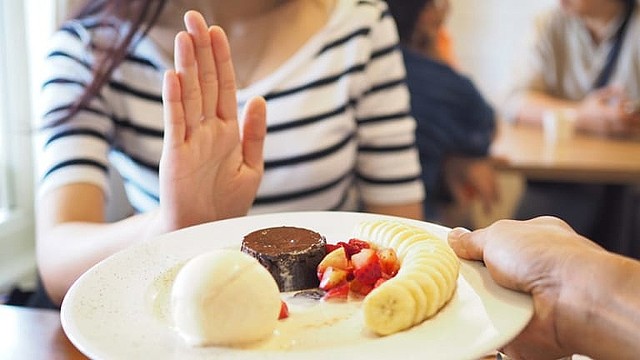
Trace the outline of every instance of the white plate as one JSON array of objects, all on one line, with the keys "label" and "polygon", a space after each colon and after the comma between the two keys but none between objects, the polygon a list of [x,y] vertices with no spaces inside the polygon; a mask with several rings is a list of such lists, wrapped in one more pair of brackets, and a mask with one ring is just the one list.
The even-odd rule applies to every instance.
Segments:
[{"label": "white plate", "polygon": [[[171,326],[168,311],[168,295],[174,274],[184,262],[197,254],[220,247],[239,248],[243,236],[256,229],[283,225],[305,227],[323,234],[329,243],[347,240],[356,224],[367,219],[391,217],[359,213],[337,212],[300,212],[251,216],[205,224],[166,234],[153,240],[133,246],[106,259],[81,276],[70,289],[62,304],[61,317],[63,329],[73,344],[86,355],[95,359],[132,359],[136,358],[199,359],[203,358],[244,359],[431,359],[448,360],[476,359],[509,342],[528,322],[533,312],[531,297],[504,289],[493,282],[481,263],[463,261],[457,289],[453,298],[436,316],[409,330],[386,337],[375,337],[364,329],[358,302],[335,304],[293,301],[288,293],[282,295],[290,305],[290,317],[279,323],[274,336],[263,342],[244,348],[207,347],[203,348],[189,348]],[[420,226],[445,239],[448,229],[437,225],[403,219],[401,220]]]}]

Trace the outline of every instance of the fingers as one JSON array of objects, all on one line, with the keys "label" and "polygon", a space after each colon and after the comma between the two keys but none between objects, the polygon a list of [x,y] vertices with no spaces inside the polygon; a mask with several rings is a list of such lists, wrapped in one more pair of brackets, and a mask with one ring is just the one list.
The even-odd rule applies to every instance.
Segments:
[{"label": "fingers", "polygon": [[184,31],[177,34],[175,40],[175,54],[174,52],[176,70],[180,82],[181,96],[186,124],[186,136],[188,137],[190,133],[199,126],[202,115],[202,99],[195,56],[194,44],[190,35]]},{"label": "fingers", "polygon": [[195,11],[188,11],[184,17],[185,26],[192,39],[195,53],[195,61],[197,65],[197,73],[200,87],[202,100],[202,111],[205,118],[209,119],[215,117],[216,113],[218,94],[218,78],[214,59],[214,55],[207,25],[205,20],[201,14]]},{"label": "fingers", "polygon": [[175,39],[174,60],[180,84],[186,128],[186,138],[200,125],[201,120],[216,117],[224,121],[228,120],[237,121],[237,107],[235,77],[228,40],[222,29],[216,26],[208,28],[205,20],[199,12],[190,11],[185,14],[184,21],[188,32],[179,32]]},{"label": "fingers", "polygon": [[604,101],[617,100],[621,100],[626,99],[626,94],[623,88],[618,86],[612,85],[596,90],[594,92],[600,99]]},{"label": "fingers", "polygon": [[244,115],[244,123],[242,136],[243,142],[243,151],[244,161],[247,166],[253,169],[263,170],[263,151],[264,141],[266,134],[266,102],[262,97],[253,98],[247,103]]},{"label": "fingers", "polygon": [[180,83],[178,76],[174,71],[170,70],[164,74],[163,89],[162,94],[163,98],[164,124],[165,131],[164,138],[164,146],[174,147],[184,142],[186,133],[185,115],[183,107]]},{"label": "fingers", "polygon": [[486,236],[484,236],[485,230],[477,230],[473,232],[463,228],[455,228],[448,233],[448,242],[456,254],[463,259],[474,260],[483,260],[484,247],[486,242]]},{"label": "fingers", "polygon": [[217,115],[223,120],[233,120],[237,119],[237,111],[236,88],[235,76],[228,40],[223,30],[217,26],[213,26],[209,28],[209,35],[215,57],[215,64],[218,77],[218,92]]}]

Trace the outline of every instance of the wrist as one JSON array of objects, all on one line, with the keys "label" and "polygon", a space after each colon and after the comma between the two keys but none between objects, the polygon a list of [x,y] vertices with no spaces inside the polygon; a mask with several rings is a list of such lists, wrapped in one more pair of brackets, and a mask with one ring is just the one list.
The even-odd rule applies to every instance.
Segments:
[{"label": "wrist", "polygon": [[627,358],[621,355],[636,340],[630,340],[637,332],[638,311],[637,310],[640,288],[633,282],[634,276],[640,274],[640,270],[637,262],[606,251],[592,250],[568,262],[576,265],[566,267],[563,289],[558,302],[557,333],[558,342],[565,348],[575,353],[586,355],[596,358]]},{"label": "wrist", "polygon": [[172,228],[160,209],[157,209],[150,211],[146,214],[147,218],[146,222],[148,227],[145,233],[144,238],[147,240],[171,231],[176,230]]}]

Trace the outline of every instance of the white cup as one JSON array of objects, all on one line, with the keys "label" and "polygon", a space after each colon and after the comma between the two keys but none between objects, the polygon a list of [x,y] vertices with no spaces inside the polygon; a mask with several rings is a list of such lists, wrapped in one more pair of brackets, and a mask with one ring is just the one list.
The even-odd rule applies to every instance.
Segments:
[{"label": "white cup", "polygon": [[563,109],[548,110],[543,113],[543,126],[545,138],[547,141],[554,142],[565,140],[572,138],[575,132],[575,124],[577,115],[575,110],[570,108],[561,108]]}]

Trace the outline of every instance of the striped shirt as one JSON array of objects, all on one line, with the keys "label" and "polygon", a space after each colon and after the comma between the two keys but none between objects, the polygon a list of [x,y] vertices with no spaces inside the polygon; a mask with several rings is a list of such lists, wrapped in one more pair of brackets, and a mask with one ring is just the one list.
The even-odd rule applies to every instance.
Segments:
[{"label": "striped shirt", "polygon": [[[340,0],[326,25],[289,59],[267,77],[237,92],[240,108],[253,96],[262,95],[267,101],[267,137],[265,143],[265,172],[251,213],[312,210],[356,210],[362,202],[386,205],[421,202],[424,195],[414,137],[415,121],[409,114],[409,99],[395,25],[383,0]],[[109,163],[122,175],[128,199],[136,211],[145,212],[158,206],[158,170],[163,138],[162,104],[161,93],[163,72],[174,65],[149,38],[143,38],[114,72],[110,80],[88,106],[67,122],[40,131],[40,151],[38,155],[41,194],[63,185],[82,182],[99,185],[109,196],[108,173]],[[95,54],[90,49],[100,38],[101,28],[85,20],[66,23],[53,37],[45,65],[46,77],[42,87],[43,123],[54,121],[79,97],[91,80]]]}]

